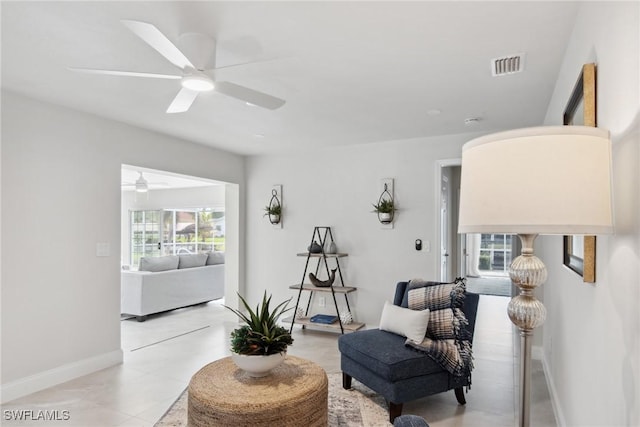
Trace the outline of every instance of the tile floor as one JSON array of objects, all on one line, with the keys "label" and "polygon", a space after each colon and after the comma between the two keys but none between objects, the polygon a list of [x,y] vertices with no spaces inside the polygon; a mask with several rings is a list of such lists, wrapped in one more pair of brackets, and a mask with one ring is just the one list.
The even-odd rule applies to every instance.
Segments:
[{"label": "tile floor", "polygon": [[[1,425],[6,426],[93,426],[150,427],[158,420],[187,385],[191,376],[201,367],[214,360],[229,355],[228,335],[237,326],[236,317],[217,302],[202,305],[151,317],[143,324],[130,319],[122,321],[122,346],[124,353],[124,363],[15,400],[2,406],[3,413]],[[432,396],[405,404],[404,413],[413,413],[425,417],[432,427],[458,426],[489,427],[503,426],[514,427],[515,420],[514,372],[517,379],[517,362],[514,357],[514,331],[506,315],[507,297],[481,296],[474,343],[475,369],[473,373],[473,385],[467,396],[467,405],[459,406],[452,392]],[[290,354],[310,359],[321,365],[328,373],[339,372],[339,357],[336,336],[330,333],[296,329],[294,333],[294,345],[290,347]],[[531,424],[535,426],[556,426],[540,362],[533,363]],[[70,419],[65,421],[7,421],[6,410],[69,410]]]}]

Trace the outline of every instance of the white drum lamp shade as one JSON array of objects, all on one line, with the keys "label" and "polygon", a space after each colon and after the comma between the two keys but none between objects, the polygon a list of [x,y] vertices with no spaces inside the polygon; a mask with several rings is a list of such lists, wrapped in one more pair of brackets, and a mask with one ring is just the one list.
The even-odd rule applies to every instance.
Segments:
[{"label": "white drum lamp shade", "polygon": [[463,146],[459,227],[459,233],[563,234],[609,234],[613,232],[613,217],[611,199],[611,145],[608,131],[599,128],[580,126],[557,126],[529,128],[497,133],[472,140]]}]

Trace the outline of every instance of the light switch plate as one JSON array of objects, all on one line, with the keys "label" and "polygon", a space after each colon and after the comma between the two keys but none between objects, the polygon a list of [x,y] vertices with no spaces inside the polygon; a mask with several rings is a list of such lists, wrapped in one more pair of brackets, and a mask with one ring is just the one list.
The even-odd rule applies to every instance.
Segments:
[{"label": "light switch plate", "polygon": [[96,256],[99,257],[106,257],[110,256],[110,244],[107,242],[101,242],[96,244]]}]

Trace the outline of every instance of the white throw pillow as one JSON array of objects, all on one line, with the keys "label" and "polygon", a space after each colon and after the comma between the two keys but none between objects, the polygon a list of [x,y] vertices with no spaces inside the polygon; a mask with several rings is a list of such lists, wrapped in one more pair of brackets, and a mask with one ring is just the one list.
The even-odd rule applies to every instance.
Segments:
[{"label": "white throw pillow", "polygon": [[205,266],[208,258],[208,254],[205,253],[201,254],[197,254],[179,255],[179,262],[178,269],[192,268],[197,267]]},{"label": "white throw pillow", "polygon": [[160,257],[144,257],[140,258],[139,267],[139,271],[146,271],[157,272],[171,270],[178,268],[179,260],[179,256],[162,256]]},{"label": "white throw pillow", "polygon": [[207,259],[206,264],[209,265],[213,265],[224,264],[225,262],[225,253],[223,252],[210,252]]},{"label": "white throw pillow", "polygon": [[429,309],[421,310],[413,310],[394,305],[386,301],[382,313],[380,321],[379,329],[397,334],[405,337],[412,341],[419,343],[422,342],[425,336],[430,314]]}]

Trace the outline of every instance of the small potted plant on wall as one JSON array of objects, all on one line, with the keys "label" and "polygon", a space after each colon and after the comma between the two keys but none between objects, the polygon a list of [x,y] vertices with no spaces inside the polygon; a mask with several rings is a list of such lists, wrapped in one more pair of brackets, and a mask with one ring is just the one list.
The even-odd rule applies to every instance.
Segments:
[{"label": "small potted plant on wall", "polygon": [[378,218],[381,223],[386,224],[392,222],[395,210],[394,204],[393,200],[385,199],[381,199],[377,204],[373,204],[374,208],[374,212],[378,213]]},{"label": "small potted plant on wall", "polygon": [[281,364],[285,360],[287,347],[293,343],[293,339],[288,331],[283,327],[278,325],[277,322],[281,315],[290,310],[287,306],[291,299],[278,304],[271,312],[270,308],[271,296],[267,297],[265,290],[262,301],[254,312],[242,296],[238,295],[248,315],[225,305],[230,310],[236,314],[245,324],[231,332],[231,344],[232,358],[236,365],[253,377],[260,377],[265,376],[273,369]]},{"label": "small potted plant on wall", "polygon": [[271,224],[280,224],[282,210],[282,206],[279,204],[274,203],[269,205],[264,208],[265,212],[264,216],[268,216]]}]

